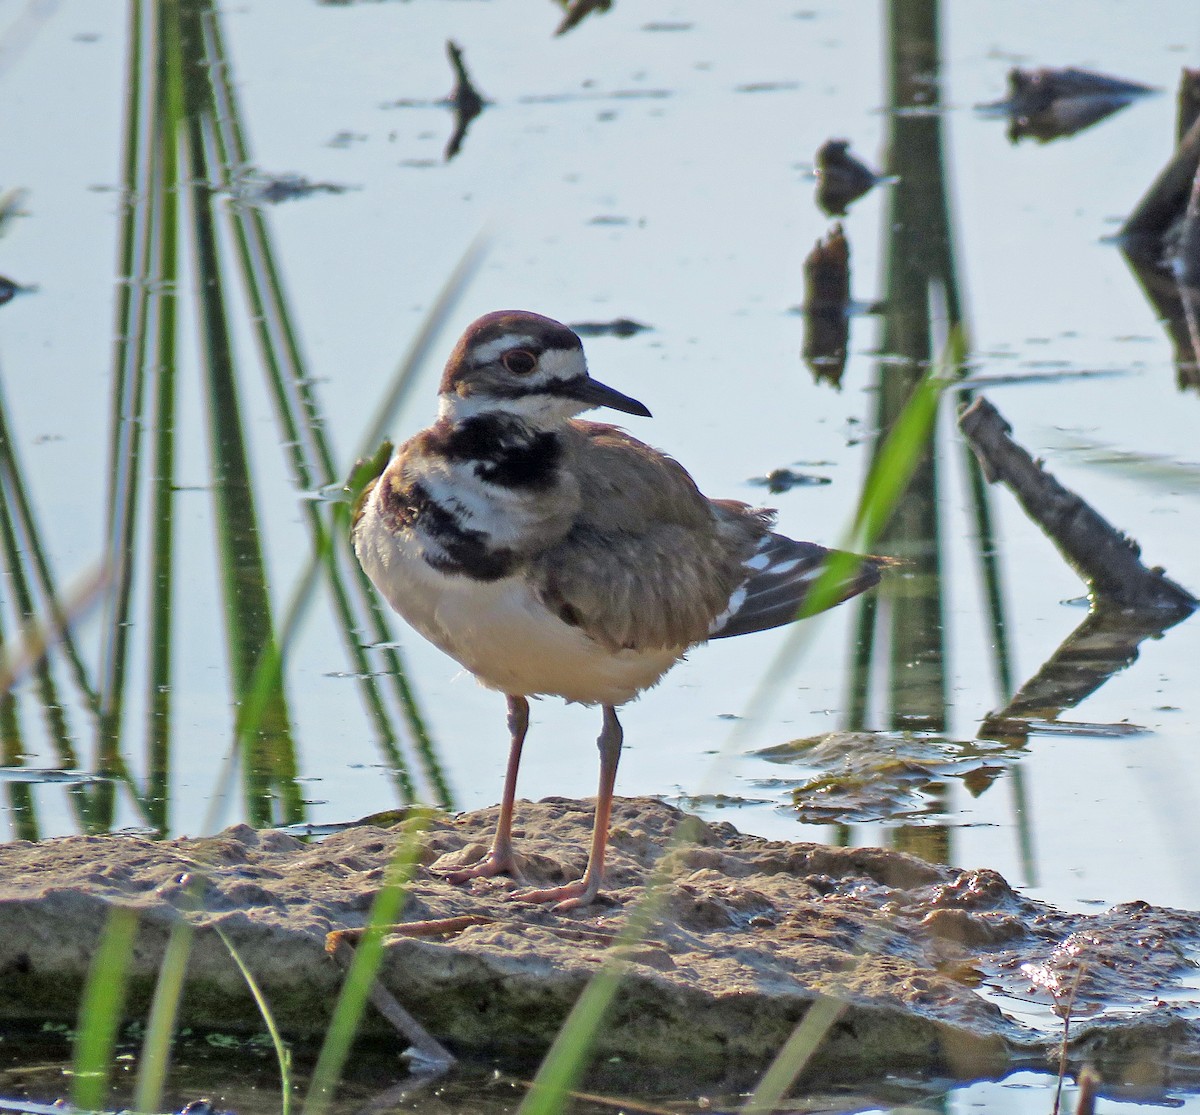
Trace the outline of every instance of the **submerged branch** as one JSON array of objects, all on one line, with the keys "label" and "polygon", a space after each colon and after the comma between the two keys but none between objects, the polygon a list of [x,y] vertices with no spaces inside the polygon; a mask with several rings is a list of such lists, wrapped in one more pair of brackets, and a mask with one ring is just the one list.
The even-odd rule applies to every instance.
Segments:
[{"label": "submerged branch", "polygon": [[959,424],[979,459],[989,482],[1003,481],[1076,571],[1086,580],[1097,601],[1131,609],[1162,609],[1188,613],[1197,606],[1197,599],[1167,577],[1161,568],[1148,569],[1141,563],[1139,546],[1109,523],[1078,496],[1064,487],[1010,437],[1011,427],[991,404],[979,397],[960,415]]}]

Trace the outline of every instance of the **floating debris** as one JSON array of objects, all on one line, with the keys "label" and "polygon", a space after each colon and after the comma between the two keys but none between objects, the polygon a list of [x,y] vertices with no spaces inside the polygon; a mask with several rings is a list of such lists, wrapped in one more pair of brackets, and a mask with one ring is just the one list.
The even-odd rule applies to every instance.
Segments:
[{"label": "floating debris", "polygon": [[1007,100],[975,106],[984,115],[1002,116],[1009,120],[1008,139],[1015,144],[1027,136],[1043,143],[1073,135],[1095,124],[1130,104],[1137,98],[1158,92],[1155,88],[1089,71],[1069,68],[1010,69],[1008,76],[1009,94]]},{"label": "floating debris", "polygon": [[829,139],[819,148],[815,156],[814,169],[817,185],[815,196],[818,205],[828,216],[845,216],[848,206],[866,194],[876,185],[889,179],[878,174],[849,152],[850,141],[843,139]]},{"label": "floating debris", "polygon": [[774,798],[757,798],[717,793],[715,794],[680,794],[670,799],[670,803],[681,809],[690,811],[769,806],[774,804]]},{"label": "floating debris", "polygon": [[804,262],[805,298],[803,309],[805,323],[802,357],[818,383],[824,380],[839,388],[847,360],[849,331],[850,275],[849,263],[850,251],[841,224],[837,222],[823,240],[818,240]]},{"label": "floating debris", "polygon": [[777,81],[765,81],[746,83],[735,86],[734,91],[740,93],[756,93],[786,91],[800,88],[800,82],[779,80]]},{"label": "floating debris", "polygon": [[614,336],[622,338],[633,336],[645,331],[650,331],[653,327],[649,326],[628,318],[617,318],[607,322],[571,322],[569,327],[581,336]]},{"label": "floating debris", "polygon": [[526,95],[517,99],[519,104],[562,104],[595,101],[617,100],[625,101],[666,99],[675,95],[674,91],[669,89],[638,89],[619,89],[606,92],[599,92],[536,94]]},{"label": "floating debris", "polygon": [[832,482],[831,478],[812,474],[797,472],[782,466],[771,471],[766,476],[751,478],[748,482],[757,486],[765,487],[773,494],[782,494],[796,487],[828,485]]},{"label": "floating debris", "polygon": [[328,182],[315,182],[299,174],[267,175],[251,172],[237,181],[231,190],[232,195],[241,203],[249,205],[276,204],[281,202],[303,198],[318,193],[341,194],[361,187]]},{"label": "floating debris", "polygon": [[793,785],[791,808],[801,822],[817,824],[906,820],[910,823],[924,817],[945,816],[936,787],[948,777],[966,778],[969,773],[996,766],[1004,751],[970,741],[956,741],[921,733],[897,732],[835,731],[759,750],[754,754],[773,763],[800,766],[814,772]]},{"label": "floating debris", "polygon": [[368,137],[366,134],[353,132],[348,130],[342,130],[335,134],[326,144],[327,147],[338,149],[348,149],[352,144],[366,141]]}]

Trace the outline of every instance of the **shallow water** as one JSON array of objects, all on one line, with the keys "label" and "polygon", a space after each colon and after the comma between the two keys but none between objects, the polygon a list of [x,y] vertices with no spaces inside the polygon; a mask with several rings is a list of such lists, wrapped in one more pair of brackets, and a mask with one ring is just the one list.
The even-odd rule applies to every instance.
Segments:
[{"label": "shallow water", "polygon": [[[831,481],[772,496],[784,532],[832,544],[844,537],[869,459],[881,376],[879,319],[854,316],[842,389],[816,384],[800,359],[804,255],[831,224],[812,203],[811,156],[828,136],[846,135],[866,162],[889,168],[884,5],[619,6],[554,39],[557,11],[498,0],[484,4],[286,4],[261,0],[221,13],[254,166],[348,188],[262,207],[337,468],[312,486],[338,480],[359,451],[401,356],[469,242],[486,229],[488,251],[444,325],[390,434],[402,439],[430,419],[441,361],[466,323],[486,310],[517,305],[577,323],[628,317],[652,327],[632,337],[589,336],[585,342],[596,377],[644,400],[656,417],[626,425],[683,462],[708,494],[762,502],[755,479],[787,466]],[[943,12],[941,122],[950,224],[974,377],[1026,447],[1193,593],[1200,590],[1195,541],[1200,475],[1194,433],[1197,391],[1178,388],[1169,340],[1109,237],[1168,156],[1174,133],[1172,96],[1149,97],[1069,140],[1009,145],[1002,125],[971,106],[1000,99],[1010,65],[1080,65],[1170,89],[1200,44],[1191,6],[1006,3]],[[931,779],[914,811],[838,827],[798,822],[790,806],[793,784],[814,771],[782,769],[755,751],[844,727],[893,728],[904,677],[889,687],[880,651],[862,726],[848,723],[855,606],[808,624],[800,664],[763,707],[757,685],[791,636],[781,631],[704,647],[623,714],[627,743],[617,790],[689,802],[748,831],[780,838],[892,844],[966,866],[989,865],[1040,898],[1076,909],[1137,899],[1195,909],[1200,903],[1196,818],[1199,625],[1188,621],[1141,645],[1137,661],[1001,759],[984,793],[953,771]],[[68,585],[96,564],[104,547],[125,24],[122,11],[66,4],[13,16],[0,54],[6,187],[26,188],[25,213],[5,227],[0,271],[38,289],[0,308],[0,365],[9,427],[52,569]],[[255,813],[231,764],[233,713],[214,532],[204,394],[189,287],[180,346],[172,700],[166,828],[195,834]],[[285,681],[297,770],[266,808],[276,821],[339,822],[397,806],[405,797],[366,713],[326,595],[318,595],[288,660]],[[987,713],[1002,707],[963,460],[948,396],[937,428],[944,697],[939,739],[972,741]],[[456,806],[471,809],[497,800],[506,755],[502,702],[398,624],[393,628]],[[1081,582],[1004,490],[989,492],[1014,686],[1031,677],[1083,618]],[[310,548],[303,518],[311,497],[290,480],[236,281],[230,287],[243,418],[273,608],[282,617]],[[549,701],[537,705],[519,791],[526,797],[593,794],[598,713]],[[24,682],[4,761],[9,767],[102,769],[94,726],[60,663],[55,669],[78,761],[67,763],[45,727],[45,695]],[[879,186],[844,218],[857,301],[883,297],[889,209],[900,186]],[[70,785],[3,781],[9,836],[74,832],[86,822]],[[121,752],[137,785],[155,765],[145,745],[146,576],[134,588],[129,692]],[[456,39],[487,105],[450,163],[446,38]],[[108,637],[96,613],[81,627],[81,654],[97,672]],[[111,827],[146,826],[148,813],[119,788]],[[1012,1081],[962,1102],[1026,1110]],[[438,796],[420,761],[411,759],[419,797]],[[4,635],[16,627],[7,585]]]}]

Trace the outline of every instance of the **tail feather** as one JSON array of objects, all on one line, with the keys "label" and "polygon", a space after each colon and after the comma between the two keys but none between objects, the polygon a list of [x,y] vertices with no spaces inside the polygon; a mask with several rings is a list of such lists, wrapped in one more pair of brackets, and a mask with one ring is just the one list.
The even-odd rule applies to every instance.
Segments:
[{"label": "tail feather", "polygon": [[[746,562],[747,578],[732,595],[727,609],[713,621],[709,637],[713,639],[730,637],[781,626],[797,619],[807,596],[822,575],[830,555],[846,553],[772,533],[764,536],[754,553]],[[872,587],[879,582],[882,567],[888,563],[886,559],[853,555],[857,560],[855,565],[836,585],[836,597],[824,607],[831,607]]]}]

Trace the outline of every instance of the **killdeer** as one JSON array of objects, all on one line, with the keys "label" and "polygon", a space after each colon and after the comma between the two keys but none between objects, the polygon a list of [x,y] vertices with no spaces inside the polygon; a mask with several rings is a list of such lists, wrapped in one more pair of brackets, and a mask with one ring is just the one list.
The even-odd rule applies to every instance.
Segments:
[{"label": "killdeer", "polygon": [[[679,463],[611,425],[582,421],[575,416],[597,406],[649,418],[646,406],[590,377],[579,336],[560,322],[525,311],[496,311],[475,321],[454,346],[441,381],[437,421],[404,443],[360,501],[353,525],[353,545],[364,570],[398,614],[486,685],[507,695],[510,751],[495,839],[482,861],[448,876],[454,883],[501,873],[517,874],[511,833],[518,767],[529,721],[528,697],[545,695],[602,707],[600,778],[589,858],[583,878],[566,885],[517,893],[515,897],[568,909],[592,903],[600,887],[622,732],[616,709],[655,683],[696,644],[792,622],[831,550],[771,532],[773,512],[730,500],[709,500]],[[880,561],[863,558],[839,586],[839,602],[878,583]]]}]

